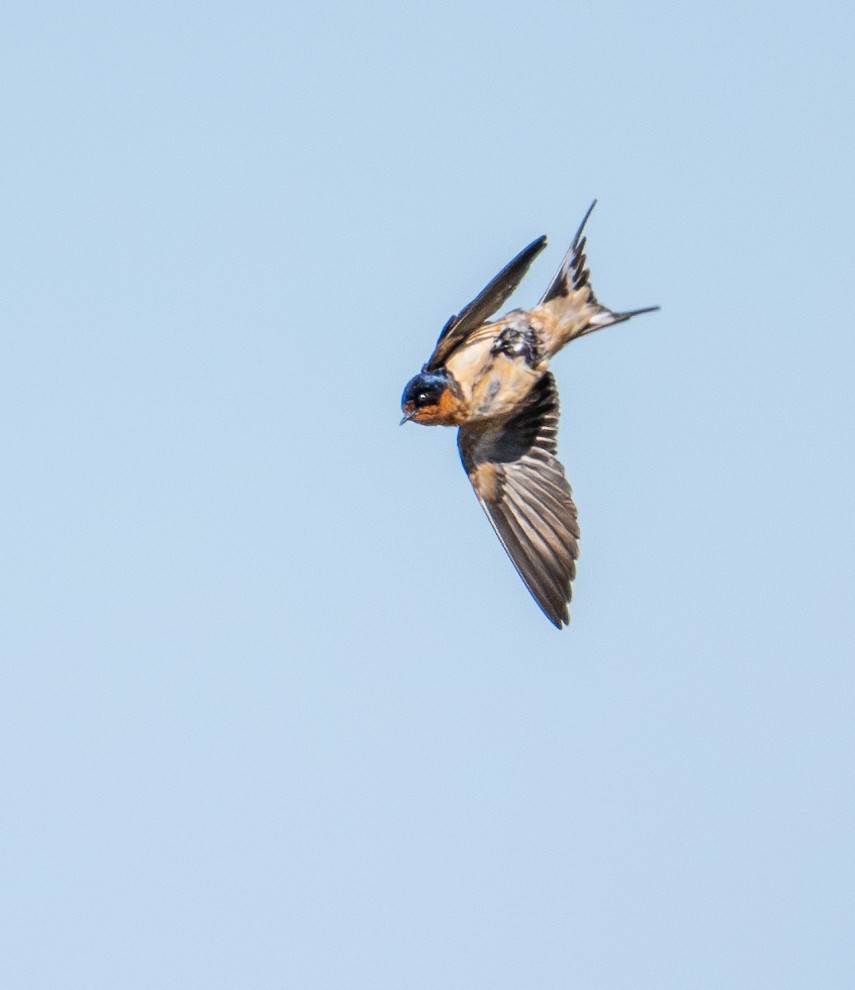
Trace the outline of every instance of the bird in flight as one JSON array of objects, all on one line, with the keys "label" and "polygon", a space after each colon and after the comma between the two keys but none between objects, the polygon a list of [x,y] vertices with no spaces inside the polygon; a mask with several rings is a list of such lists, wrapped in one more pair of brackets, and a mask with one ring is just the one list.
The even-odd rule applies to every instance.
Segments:
[{"label": "bird in flight", "polygon": [[472,302],[445,323],[430,359],[406,386],[402,398],[403,421],[459,427],[458,446],[462,462],[481,505],[526,587],[549,620],[559,629],[570,620],[569,610],[580,532],[571,490],[556,454],[559,407],[556,383],[549,369],[549,361],[567,342],[659,307],[617,313],[600,304],[591,288],[585,253],[584,228],[596,201],[587,211],[560,268],[536,306],[530,310],[515,309],[493,322],[489,318],[506,302],[546,243],[545,235],[532,242],[501,270]]}]

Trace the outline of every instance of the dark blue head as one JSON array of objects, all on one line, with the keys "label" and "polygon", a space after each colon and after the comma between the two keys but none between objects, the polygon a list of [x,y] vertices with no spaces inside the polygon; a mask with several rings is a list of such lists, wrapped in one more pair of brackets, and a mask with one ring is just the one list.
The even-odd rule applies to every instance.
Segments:
[{"label": "dark blue head", "polygon": [[454,393],[458,390],[450,388],[451,382],[448,373],[443,369],[436,371],[423,371],[410,380],[405,388],[402,398],[403,423],[410,420],[427,424],[451,422],[456,404]]}]

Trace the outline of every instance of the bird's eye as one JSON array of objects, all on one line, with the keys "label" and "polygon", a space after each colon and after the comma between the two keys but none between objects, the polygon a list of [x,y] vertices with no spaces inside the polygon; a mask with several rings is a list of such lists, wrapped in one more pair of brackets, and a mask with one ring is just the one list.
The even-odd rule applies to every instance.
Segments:
[{"label": "bird's eye", "polygon": [[421,410],[438,404],[446,384],[445,378],[435,374],[427,374],[423,372],[411,380],[406,386],[402,399],[402,405],[412,409]]}]

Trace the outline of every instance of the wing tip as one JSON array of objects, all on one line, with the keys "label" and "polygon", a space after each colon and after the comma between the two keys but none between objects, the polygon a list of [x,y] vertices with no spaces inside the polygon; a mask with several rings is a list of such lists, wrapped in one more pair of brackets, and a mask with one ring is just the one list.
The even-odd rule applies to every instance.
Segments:
[{"label": "wing tip", "polygon": [[555,627],[559,631],[571,624],[571,618],[569,608],[566,604],[561,613],[552,612],[538,602],[544,614]]}]

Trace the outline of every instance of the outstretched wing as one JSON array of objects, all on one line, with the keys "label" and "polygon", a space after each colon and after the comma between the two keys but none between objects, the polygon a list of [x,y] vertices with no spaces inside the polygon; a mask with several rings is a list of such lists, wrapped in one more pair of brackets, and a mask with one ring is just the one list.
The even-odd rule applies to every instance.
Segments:
[{"label": "outstretched wing", "polygon": [[553,376],[548,372],[538,380],[519,412],[504,420],[470,424],[460,427],[458,442],[462,461],[481,504],[524,583],[547,617],[559,628],[570,621],[568,606],[578,550],[579,528],[571,491],[562,466],[555,456],[557,439],[558,397]]},{"label": "outstretched wing", "polygon": [[435,370],[443,365],[453,351],[474,331],[499,309],[516,288],[535,258],[546,245],[546,237],[542,236],[530,244],[502,269],[488,285],[457,315],[450,318],[442,330],[433,353],[425,366],[425,370]]}]

